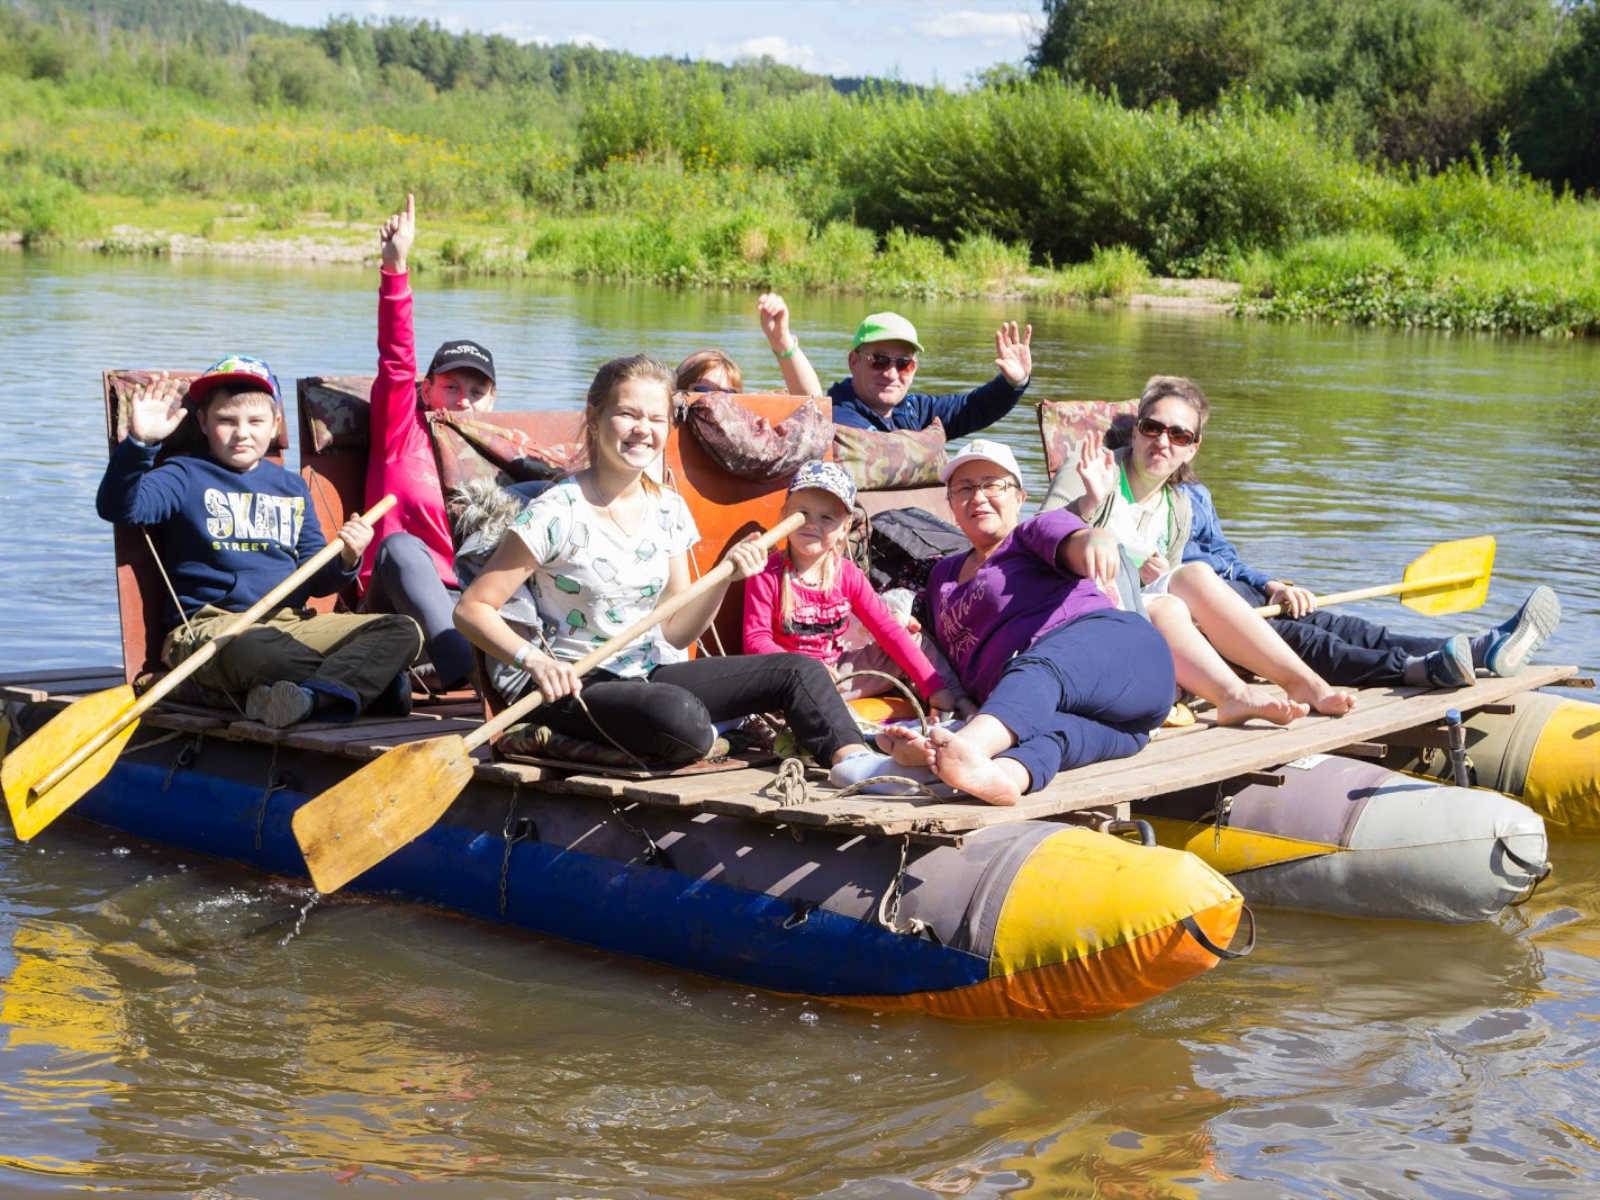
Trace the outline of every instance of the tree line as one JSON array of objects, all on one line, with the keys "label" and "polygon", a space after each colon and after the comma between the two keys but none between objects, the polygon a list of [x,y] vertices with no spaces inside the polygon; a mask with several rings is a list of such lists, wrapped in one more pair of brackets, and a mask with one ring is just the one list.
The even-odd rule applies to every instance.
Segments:
[{"label": "tree line", "polygon": [[1034,74],[1057,74],[1140,109],[1170,103],[1187,113],[1212,110],[1229,96],[1248,92],[1272,107],[1299,107],[1326,137],[1348,141],[1359,154],[1430,170],[1483,153],[1509,150],[1533,176],[1588,191],[1600,184],[1600,4],[1586,0],[1043,0],[1045,23],[1028,59]]}]

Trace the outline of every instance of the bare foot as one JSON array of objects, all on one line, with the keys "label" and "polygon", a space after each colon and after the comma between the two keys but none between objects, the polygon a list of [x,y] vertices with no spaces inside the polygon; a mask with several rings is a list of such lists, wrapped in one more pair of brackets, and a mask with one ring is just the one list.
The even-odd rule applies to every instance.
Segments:
[{"label": "bare foot", "polygon": [[1279,725],[1287,725],[1298,718],[1306,716],[1310,710],[1307,704],[1281,697],[1261,687],[1246,686],[1236,695],[1225,697],[1216,704],[1217,724],[1225,726],[1241,724],[1252,718],[1261,718]]},{"label": "bare foot", "polygon": [[1353,710],[1356,705],[1356,696],[1352,692],[1334,688],[1325,684],[1319,689],[1305,689],[1295,693],[1295,699],[1309,706],[1321,715],[1342,716]]},{"label": "bare foot", "polygon": [[968,740],[942,729],[934,729],[930,735],[933,752],[932,767],[941,780],[976,798],[993,805],[1014,805],[1021,798],[1023,787],[1017,777],[1025,774],[1025,769],[1013,760],[993,759],[969,744]]},{"label": "bare foot", "polygon": [[919,731],[905,726],[887,725],[880,728],[877,741],[879,749],[890,756],[898,765],[931,767],[933,763],[933,753],[931,744]]}]

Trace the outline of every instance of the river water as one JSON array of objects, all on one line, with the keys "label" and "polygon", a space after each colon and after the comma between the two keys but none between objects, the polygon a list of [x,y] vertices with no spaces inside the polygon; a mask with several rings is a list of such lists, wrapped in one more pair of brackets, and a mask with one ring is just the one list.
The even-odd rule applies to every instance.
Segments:
[{"label": "river water", "polygon": [[[406,906],[341,897],[318,907],[291,937],[306,889],[64,821],[24,848],[0,833],[0,1196],[106,1190],[134,1196],[766,1197],[793,1196],[1591,1196],[1600,1168],[1600,840],[1557,840],[1553,881],[1496,924],[1456,929],[1263,912],[1258,952],[1111,1021],[1041,1028],[882,1016],[760,994]],[[1557,586],[1567,615],[1545,658],[1600,669],[1600,347],[1592,343],[1260,324],[1188,314],[902,302],[928,347],[918,385],[940,391],[987,378],[999,319],[1033,319],[1036,397],[1127,398],[1155,371],[1194,375],[1216,409],[1198,465],[1246,558],[1325,591],[1387,581],[1432,541],[1493,531],[1500,544],[1488,606],[1457,621],[1500,620],[1536,581]],[[373,278],[357,270],[0,256],[0,672],[118,661],[110,534],[91,509],[105,450],[99,372],[107,367],[197,368],[233,348],[266,357],[281,377],[372,370]],[[419,346],[464,333],[496,349],[503,408],[573,405],[601,359],[642,348],[668,360],[716,344],[744,362],[751,385],[778,382],[745,294],[419,279]],[[862,299],[796,296],[797,326],[825,381],[836,379]],[[1002,425],[1037,493],[1043,467],[1030,411]],[[1444,627],[1390,602],[1362,610],[1412,632]]]}]

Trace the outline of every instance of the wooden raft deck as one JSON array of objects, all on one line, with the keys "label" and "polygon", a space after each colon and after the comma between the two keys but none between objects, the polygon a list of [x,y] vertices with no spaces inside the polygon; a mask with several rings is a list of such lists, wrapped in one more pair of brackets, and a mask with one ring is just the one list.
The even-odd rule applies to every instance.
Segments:
[{"label": "wooden raft deck", "polygon": [[[995,824],[1104,808],[1169,792],[1226,781],[1313,754],[1326,753],[1441,720],[1449,709],[1472,711],[1575,676],[1572,666],[1539,666],[1509,678],[1480,678],[1473,687],[1446,691],[1394,688],[1362,688],[1354,713],[1341,718],[1308,716],[1285,728],[1258,723],[1224,729],[1202,715],[1194,726],[1161,730],[1139,755],[1061,773],[1049,787],[1008,808],[958,801],[905,800],[872,795],[839,799],[813,780],[809,801],[790,805],[758,793],[775,777],[771,769],[751,768],[647,779],[564,773],[529,764],[480,760],[476,775],[487,782],[534,784],[545,790],[618,802],[705,811],[788,825],[821,827],[877,835],[952,836]],[[482,715],[476,702],[463,702],[419,711],[406,719],[371,719],[348,724],[307,723],[278,731],[219,712],[180,705],[161,705],[143,721],[149,727],[367,759],[403,742],[472,730]],[[0,700],[66,702],[124,682],[120,668],[100,667],[0,675]]]}]

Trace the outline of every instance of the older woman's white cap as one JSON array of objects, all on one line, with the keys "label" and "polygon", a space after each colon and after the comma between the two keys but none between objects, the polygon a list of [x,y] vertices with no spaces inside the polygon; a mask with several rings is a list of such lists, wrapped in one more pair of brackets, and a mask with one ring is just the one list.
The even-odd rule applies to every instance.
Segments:
[{"label": "older woman's white cap", "polygon": [[1014,454],[1007,445],[990,439],[977,438],[971,441],[946,463],[940,472],[940,482],[947,482],[955,471],[967,463],[975,461],[984,461],[1000,468],[1010,474],[1020,487],[1022,483],[1020,469]]}]

